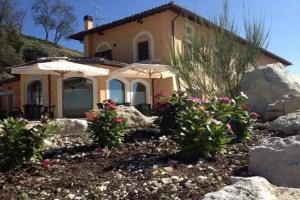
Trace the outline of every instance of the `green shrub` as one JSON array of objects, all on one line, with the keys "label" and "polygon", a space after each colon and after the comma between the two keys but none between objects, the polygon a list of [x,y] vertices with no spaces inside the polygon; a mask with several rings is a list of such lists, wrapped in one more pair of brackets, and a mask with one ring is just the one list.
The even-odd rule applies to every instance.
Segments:
[{"label": "green shrub", "polygon": [[159,116],[157,120],[155,122],[159,127],[161,131],[165,134],[171,134],[175,132],[179,127],[178,123],[176,123],[176,118],[177,114],[186,109],[186,98],[184,94],[184,92],[174,92],[170,98],[166,97],[162,95],[157,95],[158,102],[155,105],[155,112],[157,116]]},{"label": "green shrub", "polygon": [[0,170],[6,170],[20,167],[28,162],[41,159],[41,152],[44,146],[44,140],[50,136],[53,132],[56,127],[55,124],[43,120],[41,124],[33,126],[32,128],[26,128],[28,122],[24,120],[20,119],[9,118],[0,122],[2,129],[0,133]]},{"label": "green shrub", "polygon": [[251,132],[248,127],[255,121],[255,118],[259,116],[255,113],[249,113],[244,104],[244,101],[246,97],[244,94],[233,99],[226,97],[216,98],[216,97],[211,100],[203,99],[195,97],[188,97],[182,92],[173,94],[171,97],[159,97],[159,101],[156,106],[159,118],[158,118],[157,122],[162,131],[169,131],[174,141],[178,143],[181,148],[181,153],[184,157],[189,158],[202,156],[208,158],[214,157],[218,153],[224,153],[226,150],[226,144],[230,142],[239,142],[243,140],[251,138]]},{"label": "green shrub", "polygon": [[253,112],[248,112],[248,110],[247,105],[243,103],[247,97],[242,93],[243,94],[233,99],[229,99],[228,97],[222,97],[218,99],[215,98],[209,106],[208,110],[212,111],[217,118],[221,121],[229,125],[230,125],[235,137],[233,138],[233,142],[242,142],[240,141],[251,139],[252,135],[250,130],[249,129],[250,125],[255,121],[255,119],[259,117],[259,115]]},{"label": "green shrub", "polygon": [[120,144],[124,136],[124,134],[126,126],[125,120],[122,116],[118,116],[115,103],[110,100],[108,100],[104,102],[104,109],[100,109],[100,110],[96,112],[97,115],[95,119],[92,121],[90,123],[91,134],[94,140],[95,141],[102,147],[106,147],[110,148],[115,147]]},{"label": "green shrub", "polygon": [[186,159],[191,159],[201,157],[209,158],[214,157],[217,152],[221,153],[225,153],[225,146],[230,140],[227,133],[230,133],[230,129],[227,128],[226,124],[220,121],[215,119],[213,115],[206,112],[196,103],[191,101],[187,101],[185,111],[178,113],[176,121],[180,127],[175,135],[173,135],[174,140],[180,145],[181,149],[180,154]]}]

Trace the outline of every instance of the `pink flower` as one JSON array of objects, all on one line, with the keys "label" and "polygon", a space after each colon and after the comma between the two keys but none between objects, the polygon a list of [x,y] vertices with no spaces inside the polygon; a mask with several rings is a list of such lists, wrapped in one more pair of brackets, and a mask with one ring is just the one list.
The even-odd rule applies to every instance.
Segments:
[{"label": "pink flower", "polygon": [[199,98],[199,103],[208,103],[209,101],[209,100],[205,98],[201,98],[200,100]]},{"label": "pink flower", "polygon": [[227,124],[226,125],[227,130],[231,132],[232,130],[232,128],[230,124],[229,123]]},{"label": "pink flower", "polygon": [[225,104],[229,104],[231,101],[232,100],[228,97],[224,96],[225,97],[220,97],[219,100],[220,101]]},{"label": "pink flower", "polygon": [[57,162],[53,161],[52,161],[48,159],[45,160],[40,164],[42,168],[47,169],[52,165],[53,165]]},{"label": "pink flower", "polygon": [[191,97],[191,96],[186,99],[189,101],[196,102],[201,104],[202,103],[206,103],[209,101],[207,99],[203,98],[195,97]]},{"label": "pink flower", "polygon": [[211,121],[216,125],[220,125],[222,122],[218,120],[214,119]]},{"label": "pink flower", "polygon": [[249,106],[247,104],[243,104],[241,105],[242,109],[247,110],[249,110]]},{"label": "pink flower", "polygon": [[107,106],[108,109],[112,110],[116,110],[117,108],[117,106],[113,103],[108,103]]},{"label": "pink flower", "polygon": [[113,120],[114,123],[118,124],[122,122],[122,119],[119,117],[115,117]]},{"label": "pink flower", "polygon": [[256,119],[260,117],[260,115],[255,112],[251,112],[250,115],[251,117]]}]

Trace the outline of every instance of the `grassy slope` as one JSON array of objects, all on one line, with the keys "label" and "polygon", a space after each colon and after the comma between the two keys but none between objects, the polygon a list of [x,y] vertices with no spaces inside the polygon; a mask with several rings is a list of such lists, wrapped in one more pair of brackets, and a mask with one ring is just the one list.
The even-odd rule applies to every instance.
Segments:
[{"label": "grassy slope", "polygon": [[[68,57],[80,57],[84,54],[78,51],[63,47],[59,45],[56,45],[52,43],[35,37],[23,35],[22,38],[23,43],[24,41],[23,51],[24,49],[23,55],[24,53],[24,61],[27,62],[35,59],[39,57],[53,57],[57,56]],[[4,72],[3,71],[0,75],[0,81],[6,80],[9,79],[14,78],[14,76],[8,73]]]},{"label": "grassy slope", "polygon": [[[22,38],[24,42],[24,49],[33,49],[40,50],[41,56],[38,57],[48,56],[52,57],[53,56],[60,56],[75,57],[79,57],[84,55],[81,52],[73,50],[63,47],[59,45],[56,45],[50,42],[37,38],[31,36],[27,36],[23,35]],[[30,61],[26,58],[25,59],[26,61]]]}]

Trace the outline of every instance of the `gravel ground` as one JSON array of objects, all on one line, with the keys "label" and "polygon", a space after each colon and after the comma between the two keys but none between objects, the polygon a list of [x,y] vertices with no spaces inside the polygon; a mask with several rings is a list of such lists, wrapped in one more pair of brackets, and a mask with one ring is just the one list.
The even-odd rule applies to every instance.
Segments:
[{"label": "gravel ground", "polygon": [[184,163],[177,160],[174,155],[179,148],[167,136],[159,136],[157,132],[138,132],[128,138],[119,148],[110,150],[102,149],[91,143],[86,134],[62,135],[61,137],[55,136],[51,141],[56,148],[47,150],[42,163],[28,166],[15,171],[0,173],[0,199],[16,199],[28,197],[32,199],[113,199],[201,199],[205,193],[215,191],[229,183],[229,175],[247,176],[247,165],[249,148],[254,145],[257,140],[266,137],[270,137],[271,133],[267,131],[264,124],[256,124],[253,129],[254,137],[253,141],[240,144],[229,145],[226,155],[219,155],[212,161],[200,160],[195,163]]}]

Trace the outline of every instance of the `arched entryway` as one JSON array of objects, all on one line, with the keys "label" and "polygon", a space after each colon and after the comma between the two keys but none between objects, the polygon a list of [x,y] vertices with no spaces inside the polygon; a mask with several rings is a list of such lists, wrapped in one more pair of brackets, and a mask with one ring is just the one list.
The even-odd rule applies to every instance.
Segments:
[{"label": "arched entryway", "polygon": [[27,85],[27,104],[43,105],[43,99],[42,82],[39,80],[35,80],[31,82]]},{"label": "arched entryway", "polygon": [[92,109],[93,107],[93,81],[86,78],[80,77],[71,77],[73,78],[68,78],[64,80],[64,99],[63,105],[64,110],[63,112],[65,117],[75,118],[84,116],[84,113]]}]

